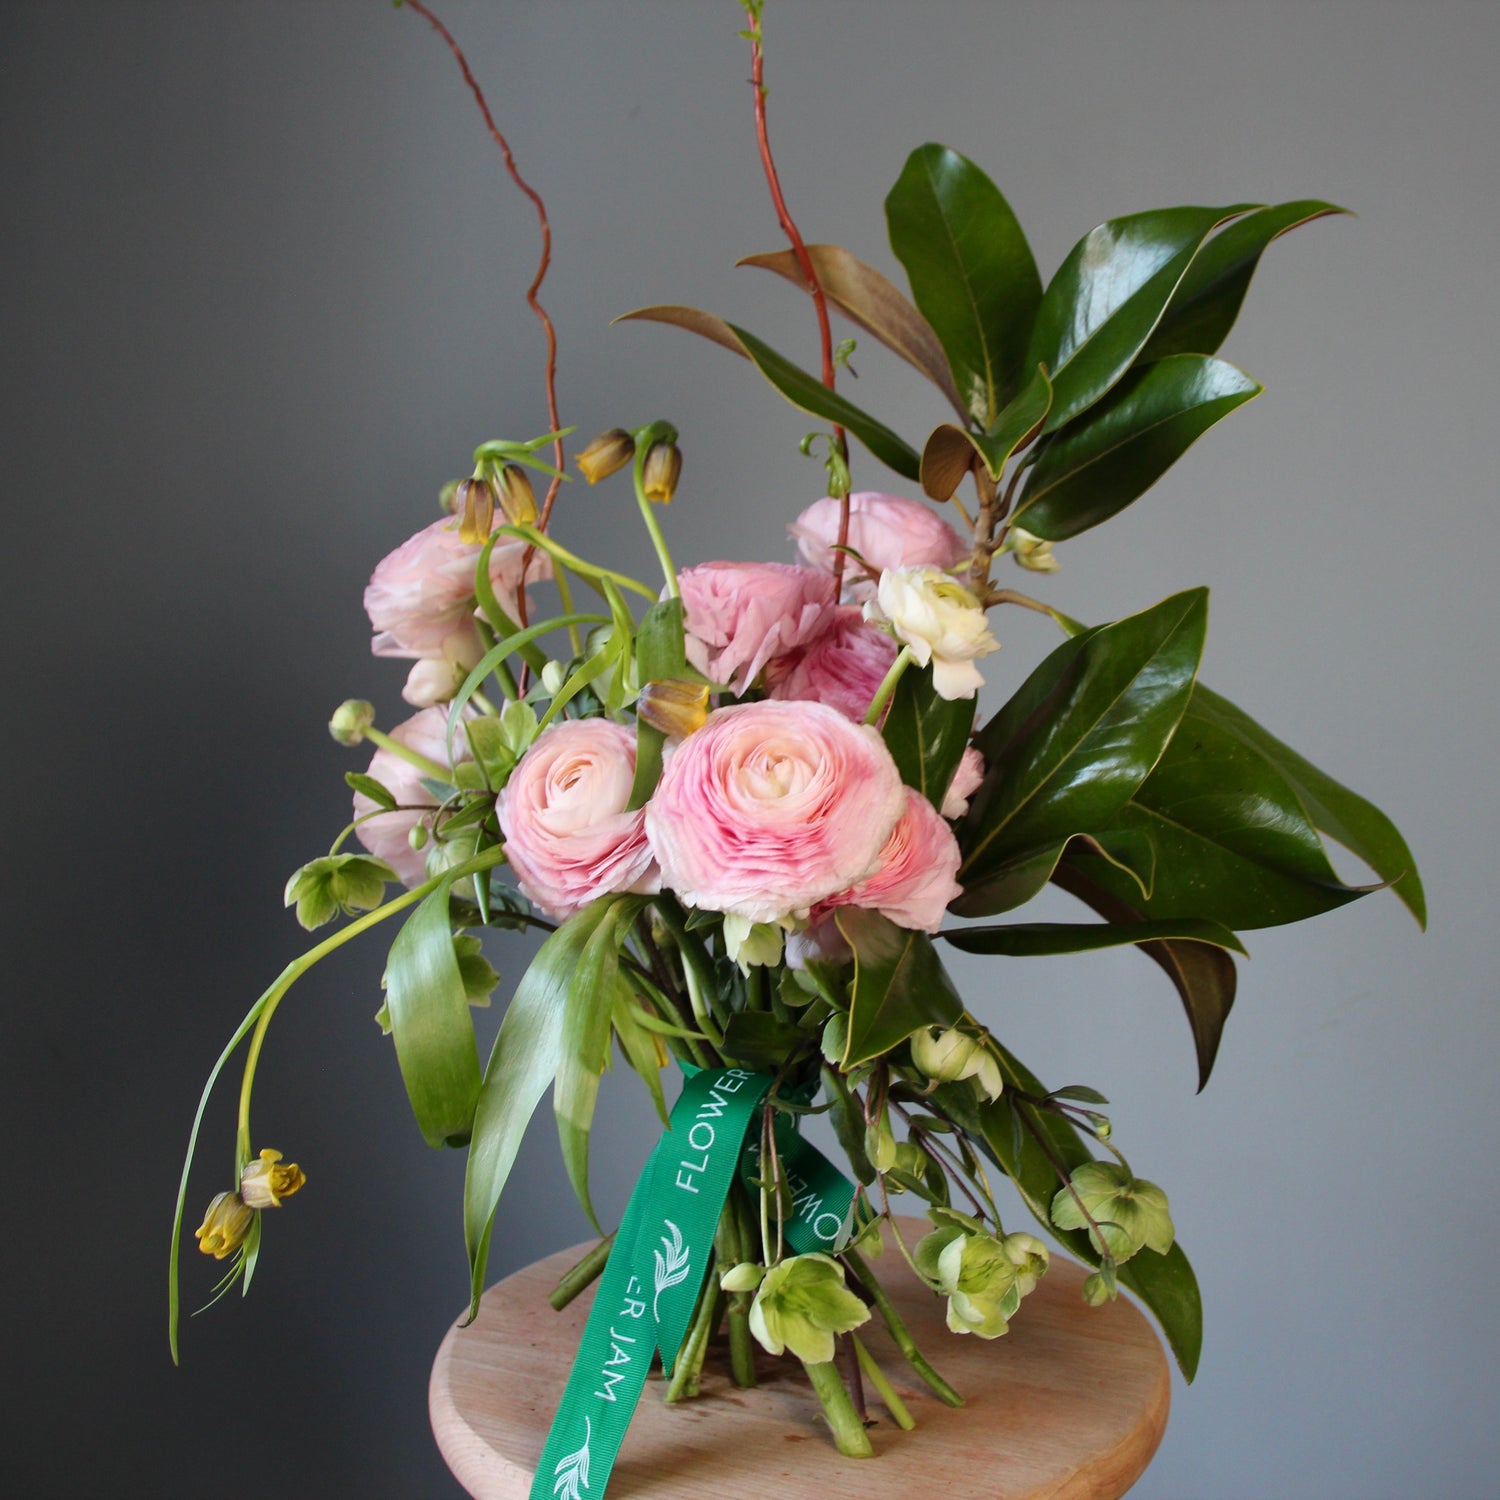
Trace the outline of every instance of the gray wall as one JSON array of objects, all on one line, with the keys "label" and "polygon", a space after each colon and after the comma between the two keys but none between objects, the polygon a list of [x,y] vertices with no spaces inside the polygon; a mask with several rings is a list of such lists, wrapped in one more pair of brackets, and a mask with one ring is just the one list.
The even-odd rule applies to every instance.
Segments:
[{"label": "gray wall", "polygon": [[[6,1118],[7,1475],[24,1495],[451,1495],[425,1426],[425,1370],[463,1291],[459,1159],[432,1156],[416,1137],[375,1011],[381,958],[371,946],[339,957],[293,994],[267,1048],[256,1133],[304,1162],[310,1187],[272,1226],[255,1292],[190,1324],[183,1371],[166,1364],[163,1289],[169,1209],[193,1095],[237,1017],[300,944],[278,891],[344,817],[343,771],[361,763],[326,740],[326,712],[353,693],[398,717],[399,670],[371,660],[358,592],[374,560],[431,515],[434,492],[479,438],[543,431],[538,335],[520,300],[536,251],[530,212],[508,186],[449,58],[415,15],[375,3],[10,3],[0,6],[0,213],[6,306],[0,427],[10,488],[3,611],[16,669],[5,736],[9,890],[0,1082]],[[1426,938],[1382,895],[1308,926],[1257,934],[1215,1080],[1195,1099],[1187,1028],[1154,969],[1130,954],[962,971],[975,1006],[1043,1076],[1103,1086],[1136,1167],[1166,1186],[1207,1298],[1207,1349],[1141,1496],[1470,1497],[1494,1490],[1495,1029],[1491,973],[1496,604],[1493,443],[1496,8],[1469,4],[816,4],[769,6],[772,126],[790,199],[809,237],[839,241],[889,270],[880,202],[911,146],[938,138],[976,157],[1010,195],[1046,270],[1099,218],[1161,204],[1325,196],[1359,211],[1274,246],[1227,352],[1269,388],[1121,520],[1068,546],[1048,597],[1091,619],[1126,613],[1196,582],[1215,591],[1206,677],[1314,758],[1383,804],[1409,834],[1427,877],[1434,921]],[[746,53],[731,4],[447,4],[525,168],[549,199],[558,243],[545,298],[559,324],[563,412],[583,433],[666,414],[683,427],[687,478],[667,521],[678,558],[783,555],[782,526],[820,487],[794,441],[809,426],[725,354],[664,330],[606,325],[629,306],[678,299],[736,316],[810,363],[815,337],[799,299],[733,259],[779,245],[749,131]],[[583,1235],[542,1116],[496,1232],[497,1273]],[[623,1203],[650,1124],[638,1090],[611,1079],[597,1173],[608,1212]],[[558,532],[650,570],[622,491],[569,491]],[[858,396],[915,438],[943,415],[933,396],[866,349]],[[1029,620],[1005,621],[993,692],[1005,694],[1051,642]],[[212,1108],[196,1207],[229,1163],[230,1092]]]}]

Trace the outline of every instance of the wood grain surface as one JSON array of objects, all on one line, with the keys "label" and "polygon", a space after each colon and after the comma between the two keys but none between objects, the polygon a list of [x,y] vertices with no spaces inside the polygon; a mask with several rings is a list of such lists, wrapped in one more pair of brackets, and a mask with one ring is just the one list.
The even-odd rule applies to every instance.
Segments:
[{"label": "wood grain surface", "polygon": [[[1079,1297],[1084,1270],[1059,1257],[1002,1338],[988,1342],[947,1332],[943,1301],[923,1288],[890,1249],[879,1263],[882,1278],[923,1352],[967,1400],[960,1410],[938,1403],[895,1350],[877,1316],[860,1332],[910,1408],[918,1428],[902,1433],[870,1393],[874,1460],[847,1460],[835,1451],[815,1397],[795,1361],[758,1353],[761,1385],[746,1392],[731,1385],[723,1343],[710,1347],[701,1399],[667,1407],[660,1377],[649,1379],[608,1487],[611,1500],[702,1500],[793,1500],[935,1496],[1021,1500],[1116,1500],[1144,1472],[1165,1430],[1171,1388],[1163,1347],[1144,1315],[1126,1299],[1092,1310]],[[489,1289],[474,1325],[450,1329],[438,1352],[430,1382],[430,1413],[438,1445],[453,1473],[476,1500],[524,1500],[593,1299],[591,1289],[558,1315],[546,1295],[587,1246],[541,1260]],[[904,1220],[908,1243],[929,1226]]]}]

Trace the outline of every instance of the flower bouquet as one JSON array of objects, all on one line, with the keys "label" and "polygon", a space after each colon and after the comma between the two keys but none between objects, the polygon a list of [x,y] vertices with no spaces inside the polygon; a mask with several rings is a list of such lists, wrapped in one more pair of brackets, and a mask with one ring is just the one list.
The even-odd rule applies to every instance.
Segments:
[{"label": "flower bouquet", "polygon": [[[369,703],[346,702],[332,717],[340,744],[374,746],[369,764],[348,774],[353,816],[329,849],[290,879],[285,899],[305,929],[344,924],[290,964],[243,1020],[211,1075],[195,1120],[172,1234],[172,1346],[188,1180],[208,1092],[244,1043],[235,1175],[195,1230],[199,1250],[228,1262],[225,1289],[249,1287],[266,1217],[305,1184],[302,1171],[251,1131],[253,1084],[267,1029],[295,980],[351,939],[398,916],[377,1021],[389,1033],[419,1129],[432,1146],[467,1150],[463,1220],[477,1308],[501,1195],[532,1113],[549,1088],[573,1190],[592,1220],[588,1145],[600,1081],[616,1054],[641,1077],[665,1126],[615,1233],[606,1235],[558,1289],[558,1305],[602,1276],[571,1384],[538,1469],[538,1494],[577,1494],[587,1467],[606,1477],[656,1351],[673,1401],[695,1394],[712,1335],[727,1327],[728,1364],[741,1385],[754,1384],[756,1346],[804,1365],[842,1453],[870,1453],[860,1410],[867,1381],[902,1427],[913,1419],[859,1335],[871,1318],[885,1321],[897,1347],[941,1401],[961,1399],[914,1345],[872,1264],[896,1201],[921,1204],[930,1229],[891,1237],[956,1334],[993,1339],[1046,1272],[1048,1243],[1021,1225],[1027,1218],[1090,1268],[1084,1298],[1105,1302],[1124,1284],[1154,1315],[1190,1379],[1199,1357],[1198,1289],[1160,1186],[1137,1174],[1114,1141],[1103,1093],[1041,1081],[969,1010],[942,965],[944,944],[994,961],[1133,944],[1177,988],[1206,1082],[1235,996],[1238,931],[1308,918],[1387,886],[1422,920],[1423,890],[1407,845],[1376,810],[1198,680],[1208,593],[1201,587],[1104,623],[1063,611],[997,579],[998,568],[1041,578],[1058,568],[1057,547],[1140,497],[1208,429],[1261,388],[1219,355],[1262,254],[1278,235],[1339,210],[1321,201],[1159,209],[1107,221],[1086,233],[1044,285],[1017,220],[998,188],[968,159],[938,144],[913,151],[885,202],[890,241],[911,296],[849,251],[805,242],[784,202],[767,139],[759,5],[748,5],[756,126],[773,203],[790,248],[750,258],[810,297],[820,332],[822,372],[801,369],[754,334],[692,307],[648,307],[627,316],[687,329],[748,360],[795,407],[828,425],[801,440],[826,467],[822,493],[790,520],[795,558],[678,565],[662,517],[684,484],[678,432],[665,420],[607,431],[573,456],[587,483],[633,500],[662,576],[642,582],[560,541],[551,524],[567,471],[550,327],[537,299],[548,256],[527,296],[548,333],[549,431],[480,443],[438,514],[374,568],[365,599],[377,655],[411,662],[402,695],[416,711],[382,730]],[[831,315],[904,360],[947,398],[954,417],[917,444],[851,402],[836,388],[853,341],[835,345]],[[1037,610],[1056,623],[1056,648],[1007,677],[1009,697],[991,715],[977,700],[1007,609]],[[484,952],[484,934],[537,928],[545,933],[481,1067],[471,1008],[488,1004],[500,978]],[[1055,884],[1088,908],[1075,923],[1011,916]],[[1371,867],[1375,882],[1350,886],[1333,870],[1320,835],[1334,837]],[[810,1116],[827,1114],[844,1160],[827,1159],[802,1133]]]}]

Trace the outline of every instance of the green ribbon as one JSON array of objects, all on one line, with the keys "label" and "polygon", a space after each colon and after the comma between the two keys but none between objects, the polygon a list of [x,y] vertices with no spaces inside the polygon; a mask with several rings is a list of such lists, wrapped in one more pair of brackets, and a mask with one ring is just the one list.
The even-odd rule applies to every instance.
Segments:
[{"label": "green ribbon", "polygon": [[[570,1376],[534,1476],[530,1500],[578,1500],[603,1494],[657,1348],[670,1374],[690,1324],[706,1274],[712,1269],[715,1235],[735,1171],[752,1178],[758,1174],[758,1145],[746,1150],[745,1138],[756,1109],[773,1081],[770,1075],[734,1068],[690,1072],[671,1114],[669,1130],[659,1139],[632,1193],[595,1296]],[[792,1212],[784,1224],[784,1237],[792,1253],[833,1252],[845,1243],[855,1190],[819,1151],[777,1120],[777,1152],[792,1194]]]}]

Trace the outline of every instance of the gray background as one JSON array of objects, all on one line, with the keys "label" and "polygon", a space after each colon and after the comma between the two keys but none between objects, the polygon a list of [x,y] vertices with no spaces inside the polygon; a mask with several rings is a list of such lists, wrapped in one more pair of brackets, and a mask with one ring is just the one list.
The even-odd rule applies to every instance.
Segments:
[{"label": "gray background", "polygon": [[[311,1186],[271,1227],[256,1292],[191,1323],[177,1372],[164,1341],[165,1246],[179,1156],[200,1078],[246,1006],[301,944],[278,893],[346,816],[342,771],[364,764],[323,734],[327,711],[352,693],[399,718],[400,669],[371,659],[358,594],[376,558],[433,515],[434,493],[480,438],[542,432],[539,337],[522,303],[536,237],[446,53],[417,17],[378,3],[61,3],[0,5],[0,200],[5,318],[0,426],[9,492],[3,607],[10,650],[3,1032],[7,1488],[22,1495],[453,1495],[425,1428],[425,1372],[464,1291],[458,1159],[426,1151],[377,1028],[379,945],[345,953],[293,993],[267,1047],[255,1131],[305,1164]],[[1100,218],[1169,203],[1325,196],[1359,211],[1273,246],[1227,353],[1268,387],[1124,517],[1068,546],[1047,597],[1088,618],[1116,617],[1196,582],[1214,589],[1206,679],[1395,816],[1422,861],[1434,918],[1425,938],[1386,895],[1305,926],[1256,934],[1217,1076],[1199,1098],[1177,1001],[1134,954],[959,969],[975,1008],[1047,1079],[1101,1085],[1137,1169],[1166,1185],[1208,1304],[1205,1359],[1138,1494],[1155,1497],[1471,1497],[1495,1492],[1495,1036],[1491,970],[1495,681],[1493,398],[1497,8],[1462,4],[819,4],[769,7],[772,129],[790,199],[808,238],[838,241],[893,273],[880,205],[909,148],[937,138],[978,159],[1017,207],[1045,272]],[[668,528],[679,559],[786,555],[782,527],[821,488],[794,441],[810,426],[727,354],[667,330],[606,325],[632,305],[685,300],[736,317],[810,365],[816,336],[800,298],[734,258],[780,245],[752,145],[747,56],[732,4],[504,5],[444,4],[554,221],[557,259],[544,295],[559,325],[564,418],[587,433],[664,414],[682,426],[688,467]],[[502,1211],[496,1273],[581,1237],[544,1110]],[[606,1212],[622,1204],[651,1128],[640,1090],[620,1076],[606,1086],[596,1176]],[[623,488],[568,491],[558,534],[650,573]],[[944,411],[919,382],[871,347],[859,353],[857,398],[918,440]],[[1033,619],[1003,620],[992,692],[1007,694],[1052,641]],[[193,1211],[218,1187],[232,1147],[232,1087],[211,1111]],[[200,1300],[212,1279],[194,1257],[187,1296]],[[510,983],[526,952],[496,950]]]}]

